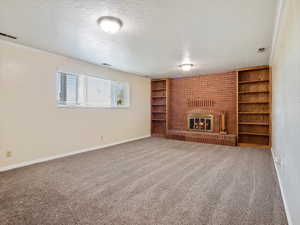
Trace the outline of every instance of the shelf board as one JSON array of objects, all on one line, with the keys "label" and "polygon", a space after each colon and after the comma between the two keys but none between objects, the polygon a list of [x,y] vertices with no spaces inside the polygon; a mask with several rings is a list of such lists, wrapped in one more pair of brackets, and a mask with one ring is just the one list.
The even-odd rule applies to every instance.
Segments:
[{"label": "shelf board", "polygon": [[269,82],[269,80],[253,80],[249,81],[240,81],[237,83],[242,84],[254,83],[265,82]]},{"label": "shelf board", "polygon": [[270,113],[268,112],[237,112],[240,114],[254,114],[261,115],[259,114],[263,115],[267,115]]},{"label": "shelf board", "polygon": [[166,96],[152,96],[152,98],[166,98]]},{"label": "shelf board", "polygon": [[166,119],[152,119],[152,121],[166,121]]},{"label": "shelf board", "polygon": [[152,104],[152,106],[166,106],[166,104]]},{"label": "shelf board", "polygon": [[250,147],[259,148],[266,149],[270,149],[270,146],[268,145],[262,145],[250,143],[241,142],[237,144],[242,147]]},{"label": "shelf board", "polygon": [[253,122],[239,122],[240,125],[254,125],[265,126],[269,126],[269,123],[265,123]]},{"label": "shelf board", "polygon": [[242,91],[238,93],[241,94],[249,94],[262,93],[269,93],[269,91]]},{"label": "shelf board", "polygon": [[242,68],[236,69],[237,72],[249,71],[254,70],[258,70],[269,69],[269,66],[267,65],[264,65],[260,66],[256,66],[252,67]]},{"label": "shelf board", "polygon": [[165,137],[167,135],[160,133],[152,133],[151,136],[158,137]]},{"label": "shelf board", "polygon": [[259,133],[245,132],[239,132],[239,135],[247,135],[262,136],[269,136],[269,134],[265,133]]},{"label": "shelf board", "polygon": [[166,112],[164,111],[152,111],[152,113],[162,114],[166,114]]},{"label": "shelf board", "polygon": [[163,79],[155,79],[151,80],[151,82],[165,82],[167,80]]},{"label": "shelf board", "polygon": [[246,102],[240,101],[237,103],[242,104],[267,104],[270,102],[268,101],[260,101]]},{"label": "shelf board", "polygon": [[165,88],[155,88],[157,89],[152,89],[152,91],[165,91],[167,89]]}]

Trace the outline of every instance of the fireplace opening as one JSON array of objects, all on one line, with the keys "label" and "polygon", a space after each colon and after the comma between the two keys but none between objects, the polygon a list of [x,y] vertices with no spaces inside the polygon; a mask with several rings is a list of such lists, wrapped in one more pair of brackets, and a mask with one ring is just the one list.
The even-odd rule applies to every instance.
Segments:
[{"label": "fireplace opening", "polygon": [[189,130],[205,132],[212,132],[213,130],[213,116],[211,115],[193,114],[192,114],[188,116],[188,128]]}]

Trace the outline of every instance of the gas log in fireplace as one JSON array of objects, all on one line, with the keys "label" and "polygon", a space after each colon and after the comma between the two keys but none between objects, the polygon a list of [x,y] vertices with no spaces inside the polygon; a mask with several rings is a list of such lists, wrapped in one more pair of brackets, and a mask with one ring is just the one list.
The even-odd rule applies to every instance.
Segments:
[{"label": "gas log in fireplace", "polygon": [[194,131],[209,132],[213,132],[214,116],[209,114],[203,114],[195,113],[193,114],[189,114],[187,120],[188,118],[188,129]]}]

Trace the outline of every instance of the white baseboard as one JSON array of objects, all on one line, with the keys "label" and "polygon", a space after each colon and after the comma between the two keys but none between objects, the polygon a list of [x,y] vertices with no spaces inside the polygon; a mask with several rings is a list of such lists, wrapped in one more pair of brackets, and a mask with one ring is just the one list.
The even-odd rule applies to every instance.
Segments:
[{"label": "white baseboard", "polygon": [[138,140],[150,137],[150,135],[146,135],[148,136],[145,136],[134,138],[124,140],[119,142],[115,142],[110,144],[92,147],[92,148],[83,149],[81,150],[63,154],[53,156],[30,161],[11,165],[5,167],[1,167],[0,170],[0,172],[2,172],[18,168],[35,164],[52,160],[69,156],[86,152],[97,150],[113,146],[121,144]]},{"label": "white baseboard", "polygon": [[284,207],[286,214],[288,222],[288,225],[293,225],[291,218],[289,209],[287,203],[285,195],[283,189],[282,181],[281,180],[279,171],[278,166],[275,160],[275,156],[273,148],[271,149],[273,161],[275,168],[278,180],[281,193],[281,194],[283,201]]}]

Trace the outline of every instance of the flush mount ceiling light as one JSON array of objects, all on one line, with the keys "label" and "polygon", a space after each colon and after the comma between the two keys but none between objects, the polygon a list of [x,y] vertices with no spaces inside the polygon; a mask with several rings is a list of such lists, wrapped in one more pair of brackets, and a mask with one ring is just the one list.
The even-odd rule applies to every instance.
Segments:
[{"label": "flush mount ceiling light", "polygon": [[183,64],[179,66],[183,71],[189,71],[195,66],[192,64]]},{"label": "flush mount ceiling light", "polygon": [[111,33],[113,34],[114,33],[118,32],[121,28],[123,24],[121,20],[119,18],[108,16],[103,16],[105,17],[100,17],[97,21],[98,24],[104,32]]}]

